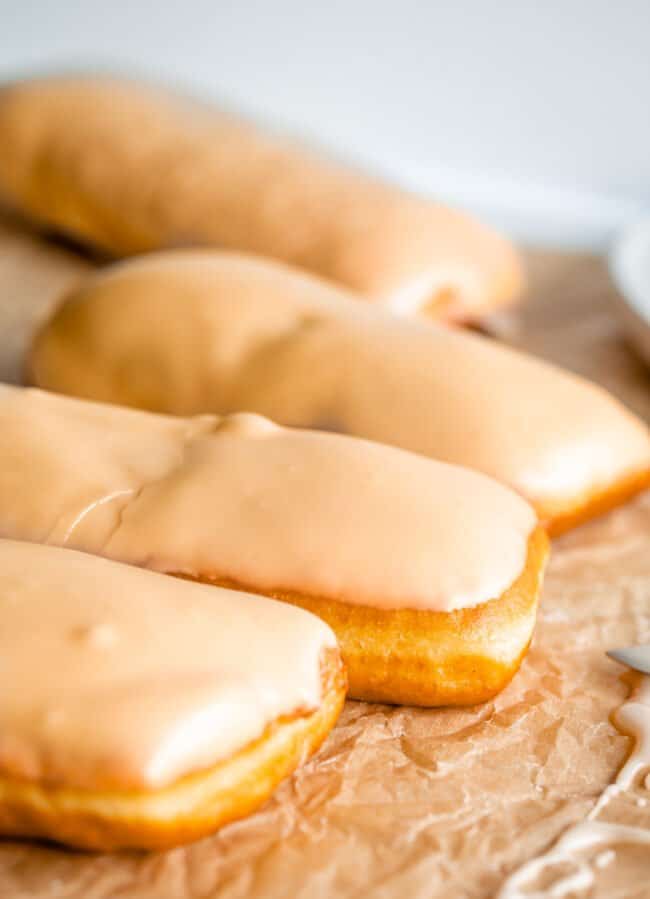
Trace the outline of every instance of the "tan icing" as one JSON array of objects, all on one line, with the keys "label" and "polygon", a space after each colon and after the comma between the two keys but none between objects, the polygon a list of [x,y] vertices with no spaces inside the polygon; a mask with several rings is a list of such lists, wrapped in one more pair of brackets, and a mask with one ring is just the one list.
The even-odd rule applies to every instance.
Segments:
[{"label": "tan icing", "polygon": [[284,590],[379,607],[451,610],[484,602],[501,595],[522,572],[535,517],[530,507],[513,492],[478,474],[369,442],[327,434],[281,428],[257,415],[241,414],[226,418],[175,419],[74,400],[38,391],[4,387],[0,389],[0,428],[4,436],[0,460],[0,532],[13,538],[61,544],[159,570],[230,579],[254,590]]},{"label": "tan icing", "polygon": [[242,593],[190,583],[68,550],[0,539],[0,751],[0,774],[93,789],[104,787],[155,789],[227,758],[261,735],[276,718],[318,708],[321,694],[321,652],[335,645],[334,635],[321,620],[291,606]]},{"label": "tan icing", "polygon": [[223,253],[178,251],[123,264],[93,278],[73,296],[38,340],[32,359],[35,382],[66,392],[180,414],[253,410],[288,425],[339,431],[390,444],[484,472],[515,488],[540,507],[575,503],[631,474],[650,468],[650,441],[646,427],[603,390],[572,375],[476,336],[368,311],[337,290],[276,264]]},{"label": "tan icing", "polygon": [[438,293],[453,292],[460,315],[473,314],[512,298],[519,288],[521,276],[516,255],[508,243],[470,217],[313,155],[304,148],[222,113],[137,84],[108,79],[42,79],[10,87],[0,99],[0,142],[5,150],[0,161],[0,191],[24,210],[119,255],[177,245],[212,245],[281,259],[342,283],[380,304],[406,306],[405,312],[434,304]]},{"label": "tan icing", "polygon": [[[615,862],[615,853],[611,848],[612,844],[633,844],[650,846],[650,829],[601,821],[600,817],[612,798],[631,788],[642,772],[650,766],[650,676],[639,677],[638,685],[632,696],[616,713],[615,722],[619,728],[635,740],[633,751],[614,782],[603,792],[585,820],[568,829],[550,850],[528,862],[510,876],[500,890],[497,899],[558,899],[590,888],[596,879],[591,862],[575,854],[594,848],[605,847],[594,857],[593,864],[599,869]],[[557,865],[570,865],[573,871],[542,891],[530,891],[527,887],[547,869]]]}]

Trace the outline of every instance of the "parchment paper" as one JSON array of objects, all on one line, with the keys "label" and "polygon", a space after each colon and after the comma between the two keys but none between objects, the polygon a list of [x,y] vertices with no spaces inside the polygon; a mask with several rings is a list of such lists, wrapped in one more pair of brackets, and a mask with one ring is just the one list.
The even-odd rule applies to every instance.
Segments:
[{"label": "parchment paper", "polygon": [[[133,897],[137,899],[250,899],[342,897],[486,897],[494,895],[507,873],[548,847],[567,826],[581,819],[616,773],[629,749],[629,740],[617,732],[608,718],[628,693],[619,666],[605,658],[604,649],[650,639],[650,494],[555,542],[534,643],[519,675],[495,701],[473,709],[427,711],[348,702],[341,720],[319,756],[286,782],[261,812],[189,847],[159,854],[88,855],[35,844],[0,841],[0,895],[1,899]],[[589,256],[528,253],[531,289],[524,305],[492,324],[499,337],[600,381],[642,415],[650,418],[650,376],[621,340],[611,307],[612,290],[601,262]],[[33,328],[59,294],[93,264],[60,245],[48,244],[9,220],[0,220],[0,379],[19,381],[24,347]],[[650,896],[650,853],[617,846],[616,858],[599,872],[590,897],[637,899]],[[625,796],[612,805],[610,815],[650,828],[650,791],[639,788],[640,804]]]}]

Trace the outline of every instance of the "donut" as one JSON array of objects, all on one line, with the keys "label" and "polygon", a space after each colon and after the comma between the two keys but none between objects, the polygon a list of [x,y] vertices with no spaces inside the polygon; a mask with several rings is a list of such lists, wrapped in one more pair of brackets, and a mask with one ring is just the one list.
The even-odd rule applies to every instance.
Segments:
[{"label": "donut", "polygon": [[283,779],[318,748],[335,723],[345,698],[346,679],[333,633],[321,620],[299,609],[269,599],[183,581],[72,550],[1,539],[0,544],[0,670],[5,688],[0,691],[0,835],[43,838],[92,850],[167,848],[194,840],[258,809]]},{"label": "donut", "polygon": [[650,440],[647,427],[604,390],[576,376],[479,336],[362,307],[341,291],[280,264],[239,255],[200,250],[172,251],[118,264],[88,278],[72,291],[35,339],[29,362],[29,379],[37,385],[70,394],[173,414],[226,413],[247,408],[288,426],[332,430],[390,444],[427,456],[480,471],[515,489],[530,502],[549,531],[555,535],[622,502],[650,484]]},{"label": "donut", "polygon": [[7,84],[0,94],[0,192],[5,202],[29,218],[117,257],[174,246],[213,246],[278,258],[345,286],[361,297],[404,314],[420,313],[451,320],[472,320],[518,296],[522,282],[521,265],[510,243],[468,216],[361,173],[332,160],[316,157],[307,149],[224,112],[152,86],[126,80],[95,77],[54,77]]},{"label": "donut", "polygon": [[531,507],[515,493],[481,474],[371,442],[330,433],[284,428],[252,413],[176,418],[63,397],[36,390],[0,386],[0,533],[13,539],[68,547],[176,576],[280,599],[314,612],[331,625],[339,640],[353,698],[428,706],[472,704],[493,697],[514,675],[532,636],[547,541]]}]

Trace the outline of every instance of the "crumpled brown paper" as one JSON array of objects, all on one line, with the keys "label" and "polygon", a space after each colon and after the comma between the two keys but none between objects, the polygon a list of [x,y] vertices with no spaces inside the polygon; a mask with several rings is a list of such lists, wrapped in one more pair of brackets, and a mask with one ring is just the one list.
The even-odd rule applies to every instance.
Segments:
[{"label": "crumpled brown paper", "polygon": [[[608,720],[627,694],[619,666],[605,658],[604,649],[650,639],[650,494],[554,543],[535,641],[518,677],[493,703],[466,710],[418,710],[348,702],[340,722],[319,755],[282,786],[261,812],[193,845],[161,854],[88,855],[29,843],[0,842],[0,898],[5,899],[102,899],[116,896],[137,899],[250,899],[342,897],[490,897],[498,890],[506,874],[550,846],[566,827],[583,818],[624,760],[630,744]],[[599,380],[645,417],[650,417],[650,377],[621,340],[610,307],[611,290],[602,264],[589,256],[529,253],[532,288],[524,306],[493,323],[501,338]],[[65,249],[44,243],[13,223],[0,221],[0,378],[19,381],[24,350],[32,330],[56,298],[91,264]],[[617,847],[616,858],[598,872],[590,897],[650,897],[650,858],[646,849]],[[650,827],[650,806],[623,800],[614,809],[617,819]]]}]

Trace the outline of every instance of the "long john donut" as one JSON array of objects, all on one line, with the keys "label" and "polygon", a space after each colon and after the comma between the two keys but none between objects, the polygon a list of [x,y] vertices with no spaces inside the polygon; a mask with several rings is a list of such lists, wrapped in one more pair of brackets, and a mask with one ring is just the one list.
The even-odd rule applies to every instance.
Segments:
[{"label": "long john donut", "polygon": [[0,834],[48,838],[88,849],[165,848],[198,838],[259,808],[281,780],[317,749],[335,722],[344,700],[346,680],[332,631],[314,616],[269,599],[189,583],[66,549],[0,540],[0,666],[3,688],[0,692]]},{"label": "long john donut", "polygon": [[159,89],[124,80],[91,77],[37,79],[6,86],[0,93],[0,194],[18,210],[40,222],[118,256],[191,243],[247,251],[293,263],[347,287],[370,300],[402,312],[421,312],[449,319],[469,319],[512,299],[520,289],[521,271],[514,250],[506,241],[465,215],[310,154],[306,150],[226,114]]},{"label": "long john donut", "polygon": [[29,362],[30,378],[40,386],[85,397],[178,414],[254,410],[286,425],[338,431],[393,445],[484,472],[525,495],[554,534],[623,501],[650,484],[650,440],[647,427],[601,388],[573,375],[478,336],[367,310],[327,284],[279,264],[250,257],[207,251],[176,251],[122,263],[91,276],[69,295],[35,340]]},{"label": "long john donut", "polygon": [[169,573],[284,599],[321,615],[336,631],[349,672],[351,697],[426,705],[475,703],[491,697],[512,678],[532,636],[547,542],[531,508],[513,492],[484,476],[389,447],[339,435],[281,428],[258,416],[174,418],[60,397],[39,391],[4,387],[0,389],[0,533],[12,538],[70,547]]}]

